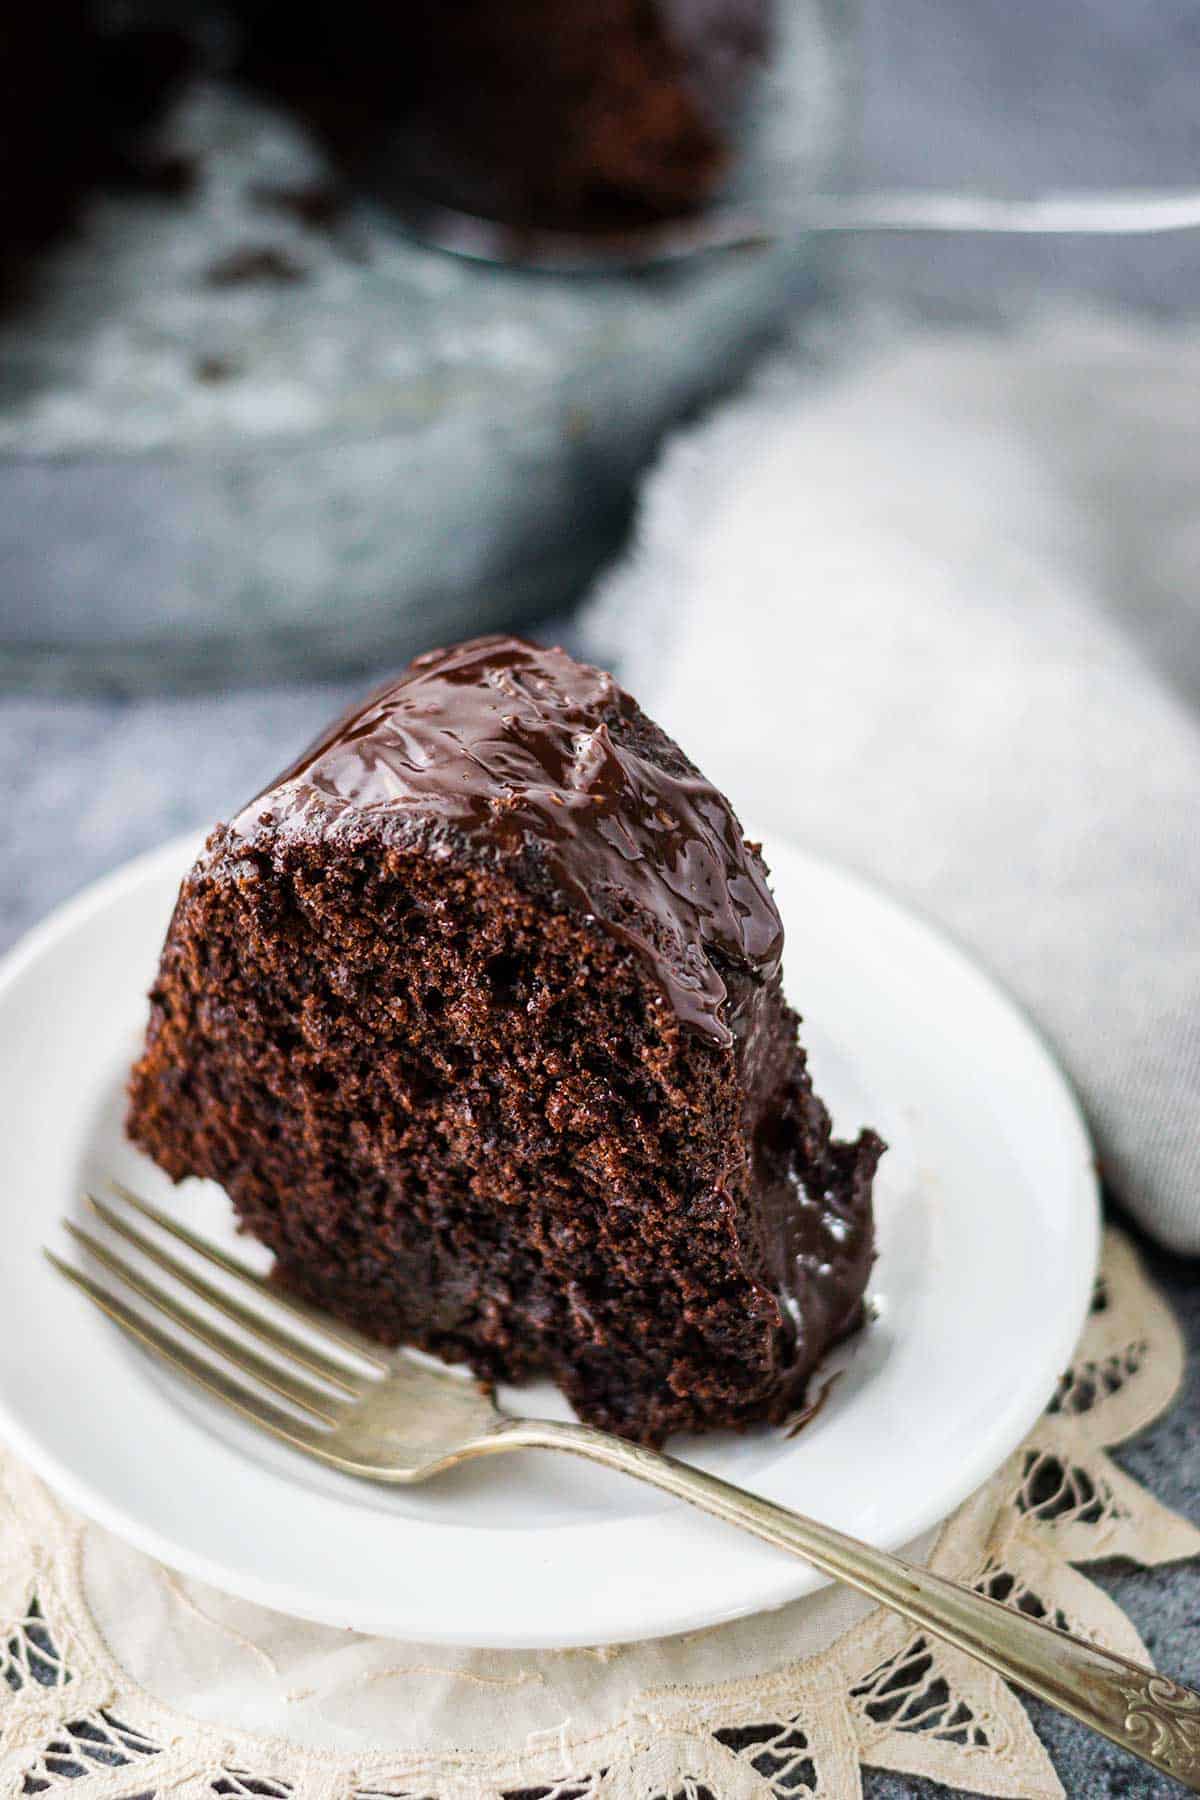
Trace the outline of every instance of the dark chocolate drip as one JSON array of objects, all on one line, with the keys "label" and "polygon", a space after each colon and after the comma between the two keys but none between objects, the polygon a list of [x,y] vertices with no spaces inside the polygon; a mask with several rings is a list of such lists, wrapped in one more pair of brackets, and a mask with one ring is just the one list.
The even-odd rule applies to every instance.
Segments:
[{"label": "dark chocolate drip", "polygon": [[251,838],[260,827],[327,837],[383,813],[461,834],[503,860],[534,853],[563,897],[645,958],[681,1022],[727,1048],[739,1031],[719,965],[723,960],[766,982],[778,971],[783,932],[759,857],[748,848],[727,801],[682,758],[668,767],[633,700],[610,677],[564,653],[496,635],[427,654],[339,722],[233,823],[235,833]]}]

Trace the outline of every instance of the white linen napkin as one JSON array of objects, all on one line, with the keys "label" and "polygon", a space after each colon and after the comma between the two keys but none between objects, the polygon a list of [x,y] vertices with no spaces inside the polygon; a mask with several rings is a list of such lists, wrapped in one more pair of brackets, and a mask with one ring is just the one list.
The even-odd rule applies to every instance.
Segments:
[{"label": "white linen napkin", "polygon": [[617,667],[635,693],[732,797],[741,813],[857,868],[941,922],[1011,989],[1046,1033],[1081,1092],[1111,1189],[1165,1245],[1200,1252],[1200,333],[1057,314],[1002,334],[869,331],[853,357],[820,368],[798,338],[731,407],[671,443],[644,491],[634,550],[594,597],[583,624],[589,652]]}]

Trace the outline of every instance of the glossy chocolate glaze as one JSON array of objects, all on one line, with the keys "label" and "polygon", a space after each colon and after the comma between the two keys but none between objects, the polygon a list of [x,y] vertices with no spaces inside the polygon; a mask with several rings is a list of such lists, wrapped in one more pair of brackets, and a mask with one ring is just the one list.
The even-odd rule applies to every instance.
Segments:
[{"label": "glossy chocolate glaze", "polygon": [[133,1076],[129,1131],[174,1178],[200,1174],[225,1184],[245,1226],[275,1252],[280,1280],[361,1329],[471,1364],[487,1380],[550,1372],[587,1420],[655,1443],[674,1430],[787,1418],[823,1352],[857,1323],[873,1252],[870,1188],[881,1145],[871,1132],[840,1143],[812,1086],[779,971],[782,930],[761,863],[725,800],[607,674],[518,640],[497,636],[426,655],[344,717],[209,844],[181,893],[155,989],[146,1050]]},{"label": "glossy chocolate glaze", "polygon": [[[666,751],[636,704],[607,673],[514,637],[489,636],[419,657],[399,677],[347,714],[232,823],[234,835],[252,839],[259,831],[331,838],[382,818],[435,844],[440,833],[476,846],[497,862],[534,860],[560,903],[582,912],[643,957],[680,1022],[726,1049],[742,1034],[744,1010],[758,986],[778,976],[783,931],[759,855],[748,847],[729,804],[681,755]],[[736,984],[743,1000],[732,999],[721,966],[752,977]]]}]

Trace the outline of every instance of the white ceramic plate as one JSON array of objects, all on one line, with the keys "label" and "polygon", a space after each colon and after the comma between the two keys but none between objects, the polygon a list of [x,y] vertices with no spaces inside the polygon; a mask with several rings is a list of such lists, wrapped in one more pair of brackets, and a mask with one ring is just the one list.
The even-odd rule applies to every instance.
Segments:
[{"label": "white ceramic plate", "polygon": [[[323,1471],[222,1415],[196,1391],[158,1369],[52,1271],[40,1254],[86,1183],[114,1173],[218,1236],[231,1239],[225,1196],[205,1183],[175,1189],[121,1138],[122,1086],[145,1020],[145,996],[178,883],[196,845],[189,839],[135,862],[61,910],[10,957],[0,976],[0,1127],[6,1194],[0,1286],[0,1431],[70,1502],[167,1563],[249,1599],[326,1622],[415,1639],[517,1647],[624,1641],[695,1628],[781,1604],[821,1584],[810,1568],[618,1476],[546,1454],[489,1459],[421,1490],[381,1490]],[[672,1446],[710,1468],[882,1546],[898,1547],[945,1516],[1013,1450],[1051,1394],[1085,1317],[1097,1253],[1097,1194],[1090,1147],[1071,1093],[1041,1043],[1007,1000],[953,948],[882,895],[796,849],[766,845],[787,935],[786,982],[804,1014],[815,1079],[843,1134],[871,1122],[891,1143],[876,1186],[880,1255],[871,1285],[877,1318],[839,1357],[846,1368],[817,1418],[793,1439],[771,1429]],[[554,1412],[557,1396],[526,1390],[521,1402]]]}]

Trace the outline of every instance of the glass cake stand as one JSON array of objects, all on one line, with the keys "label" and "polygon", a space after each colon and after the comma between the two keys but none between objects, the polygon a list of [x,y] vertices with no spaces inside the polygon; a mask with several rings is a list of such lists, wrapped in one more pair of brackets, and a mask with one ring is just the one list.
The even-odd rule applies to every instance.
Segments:
[{"label": "glass cake stand", "polygon": [[61,687],[174,685],[350,672],[467,631],[529,620],[568,605],[623,540],[635,480],[668,429],[735,382],[756,349],[821,286],[813,241],[787,224],[807,196],[829,188],[842,174],[856,89],[852,23],[843,0],[785,0],[772,60],[753,98],[734,178],[710,212],[626,256],[583,271],[564,240],[526,258],[541,268],[477,262],[468,219],[361,198],[347,214],[316,226],[254,197],[319,184],[326,172],[312,142],[285,113],[218,82],[193,85],[171,121],[172,142],[201,172],[195,193],[183,201],[105,197],[92,203],[76,236],[38,264],[35,290],[0,326],[0,681]]}]

